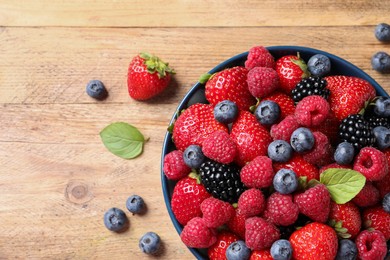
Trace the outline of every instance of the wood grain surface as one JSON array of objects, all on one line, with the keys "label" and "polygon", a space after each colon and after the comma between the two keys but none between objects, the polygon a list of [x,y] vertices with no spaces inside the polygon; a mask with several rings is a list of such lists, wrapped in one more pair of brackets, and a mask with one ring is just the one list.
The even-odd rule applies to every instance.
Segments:
[{"label": "wood grain surface", "polygon": [[[169,218],[163,199],[160,178],[160,162],[163,139],[171,117],[179,102],[200,76],[222,61],[255,45],[297,45],[315,48],[332,53],[353,63],[373,77],[386,91],[390,93],[390,76],[372,71],[369,58],[377,51],[390,52],[390,46],[377,41],[373,33],[376,23],[389,22],[390,1],[268,1],[59,1],[0,1],[0,259],[154,259],[139,251],[138,240],[146,231],[154,231],[162,237],[164,249],[160,259],[193,259],[194,257],[182,243]],[[127,67],[132,57],[142,51],[149,51],[168,61],[177,72],[171,85],[162,95],[147,102],[139,102],[128,98],[126,81]],[[143,155],[133,160],[124,160],[108,152],[100,140],[99,133],[106,125],[117,121],[124,121],[136,126],[149,140],[145,145]],[[125,200],[134,193],[145,198],[149,210],[142,216],[128,214],[130,226],[126,232],[116,234],[109,231],[103,226],[103,214],[110,206],[125,209]],[[92,79],[101,79],[110,93],[105,101],[95,101],[85,93],[86,83]]]}]

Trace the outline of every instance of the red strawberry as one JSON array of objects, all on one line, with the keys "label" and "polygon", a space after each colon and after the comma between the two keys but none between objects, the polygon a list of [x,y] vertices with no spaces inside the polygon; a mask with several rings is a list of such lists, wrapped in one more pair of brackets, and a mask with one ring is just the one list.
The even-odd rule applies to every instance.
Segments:
[{"label": "red strawberry", "polygon": [[205,86],[205,95],[207,100],[213,105],[215,105],[220,102],[224,100],[229,100],[237,104],[240,109],[247,110],[249,109],[249,107],[256,103],[254,98],[249,91],[248,86],[246,81],[247,77],[248,70],[244,67],[236,66],[238,67],[228,68],[216,73],[209,78]]},{"label": "red strawberry", "polygon": [[235,160],[238,164],[242,166],[254,159],[255,157],[263,155],[267,155],[268,145],[271,143],[272,139],[267,129],[261,125],[253,114],[247,111],[241,111],[238,118],[233,124],[232,129],[230,135],[232,139],[236,142],[238,151],[238,155]]},{"label": "red strawberry", "polygon": [[329,217],[329,219],[331,226],[335,227],[336,232],[338,233],[339,237],[344,238],[348,238],[353,239],[357,236],[360,231],[362,222],[359,209],[356,205],[351,202],[348,202],[344,204],[337,204],[331,201],[331,207]]},{"label": "red strawberry", "polygon": [[273,101],[279,105],[281,112],[280,117],[280,121],[289,115],[293,115],[295,111],[295,105],[294,100],[291,98],[292,97],[281,92],[276,91],[270,95],[266,96],[263,100],[268,100]]},{"label": "red strawberry", "polygon": [[246,218],[245,215],[241,214],[240,210],[237,208],[236,207],[235,213],[228,223],[227,224],[227,225],[229,229],[230,230],[241,238],[244,239],[245,237],[245,222]]},{"label": "red strawberry", "polygon": [[367,181],[366,182],[362,189],[353,199],[352,202],[356,204],[357,206],[362,207],[368,207],[376,205],[380,200],[380,195],[379,191],[371,182]]},{"label": "red strawberry", "polygon": [[204,155],[209,158],[216,161],[224,164],[228,164],[232,162],[235,158],[237,151],[236,143],[232,140],[227,132],[221,130],[213,133],[207,138],[204,140],[202,150]]},{"label": "red strawberry", "polygon": [[206,190],[203,185],[201,185],[197,178],[195,178],[191,175],[178,181],[173,191],[171,203],[172,210],[176,218],[180,224],[185,225],[191,218],[203,216],[202,215],[200,204],[207,198],[211,196]]},{"label": "red strawberry", "polygon": [[268,248],[277,240],[280,238],[280,234],[279,229],[272,224],[260,217],[250,217],[245,222],[245,229],[246,227],[245,236],[245,240],[246,244],[250,249],[255,250],[260,250]]},{"label": "red strawberry", "polygon": [[146,53],[142,53],[134,57],[129,66],[128,71],[128,75],[127,82],[129,95],[133,98],[137,100],[146,100],[151,98],[157,95],[163,91],[169,84],[171,79],[171,75],[175,73],[174,70],[169,67],[167,63],[164,62],[157,57]]},{"label": "red strawberry", "polygon": [[203,218],[205,223],[208,227],[215,228],[219,227],[226,223],[232,218],[235,213],[235,211],[233,207],[230,203],[223,201],[213,197],[211,197],[204,200],[203,201],[200,206],[203,214]]},{"label": "red strawberry", "polygon": [[195,217],[190,220],[184,227],[180,235],[182,241],[186,246],[196,248],[207,248],[214,244],[217,240],[217,234],[215,230],[206,226],[203,219],[199,217]]},{"label": "red strawberry", "polygon": [[381,231],[387,240],[390,239],[390,213],[388,213],[380,206],[376,206],[378,207],[370,208],[364,210],[363,215],[363,224],[366,228],[370,228]]},{"label": "red strawberry", "polygon": [[292,246],[293,250],[293,259],[300,260],[315,259],[328,260],[334,260],[337,254],[338,245],[338,241],[336,233],[332,228],[324,224],[316,222],[314,222],[307,225],[296,231],[291,235],[289,240]]},{"label": "red strawberry", "polygon": [[275,163],[273,164],[275,173],[276,172],[284,168],[293,170],[297,175],[299,177],[306,177],[308,182],[312,179],[316,179],[319,180],[319,173],[318,168],[304,160],[304,158],[299,154],[295,153],[290,160],[285,163]]},{"label": "red strawberry", "polygon": [[270,253],[270,251],[269,249],[265,249],[263,250],[253,250],[252,252],[249,260],[273,260],[273,258]]},{"label": "red strawberry", "polygon": [[215,120],[213,112],[213,106],[208,104],[202,104],[198,103],[193,105],[188,108],[179,116],[174,124],[173,131],[173,138],[175,145],[178,150],[184,151],[189,145],[194,144],[202,146],[204,140],[210,135],[216,131],[221,130],[228,132],[227,126]]},{"label": "red strawberry", "polygon": [[359,259],[366,260],[375,260],[384,259],[386,255],[387,251],[386,239],[383,234],[379,231],[371,231],[365,230],[360,233],[356,239],[356,244],[358,251],[358,255]]},{"label": "red strawberry", "polygon": [[238,236],[230,232],[226,231],[223,231],[217,235],[217,241],[212,246],[208,248],[208,256],[210,260],[226,260],[226,251],[230,244],[240,239]]},{"label": "red strawberry", "polygon": [[371,84],[364,80],[359,78],[348,76],[329,76],[324,79],[328,82],[327,87],[330,91],[329,101],[331,109],[334,113],[336,117],[340,121],[346,117],[351,114],[356,114],[365,106],[365,102],[375,97],[376,93],[374,88]]},{"label": "red strawberry", "polygon": [[306,78],[310,76],[310,74],[307,69],[307,65],[304,60],[301,59],[298,53],[298,56],[292,55],[288,55],[282,57],[276,61],[276,70],[279,76],[280,82],[280,87],[285,93],[289,95],[296,85],[301,79]]}]

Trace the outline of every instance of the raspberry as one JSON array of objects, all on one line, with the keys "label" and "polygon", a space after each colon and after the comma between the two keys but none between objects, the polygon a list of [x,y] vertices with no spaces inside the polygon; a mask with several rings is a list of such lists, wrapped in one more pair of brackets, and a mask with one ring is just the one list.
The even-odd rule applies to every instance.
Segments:
[{"label": "raspberry", "polygon": [[358,251],[358,255],[359,259],[372,260],[383,259],[386,255],[387,251],[387,247],[385,238],[383,234],[379,231],[371,231],[365,230],[360,233],[356,239],[356,243]]},{"label": "raspberry", "polygon": [[236,143],[230,138],[228,133],[224,131],[216,131],[204,140],[202,150],[204,155],[209,158],[216,161],[225,164],[232,163],[237,153]]},{"label": "raspberry", "polygon": [[203,214],[204,223],[209,227],[212,228],[216,228],[226,223],[232,218],[235,213],[235,211],[233,207],[230,203],[211,197],[206,199],[201,203],[200,207]]},{"label": "raspberry", "polygon": [[369,181],[378,181],[385,177],[388,172],[388,163],[385,155],[380,151],[372,147],[363,147],[360,151],[356,158],[352,169],[357,171],[364,175]]},{"label": "raspberry", "polygon": [[185,245],[189,247],[200,248],[207,248],[214,244],[217,240],[217,234],[215,230],[211,228],[207,227],[203,219],[199,217],[195,217],[188,222],[184,227],[180,235],[182,241]]},{"label": "raspberry", "polygon": [[293,201],[292,195],[285,195],[275,192],[268,198],[265,212],[264,213],[264,218],[275,225],[281,226],[285,226],[292,225],[298,218],[299,212],[298,207]]},{"label": "raspberry", "polygon": [[327,221],[330,210],[330,204],[331,200],[330,195],[325,185],[319,184],[311,188],[310,188],[303,193],[295,195],[294,200],[298,207],[300,212],[310,218],[314,221],[324,223]]},{"label": "raspberry", "polygon": [[210,247],[209,247],[207,252],[210,260],[216,260],[225,259],[225,257],[226,251],[229,245],[234,242],[239,240],[238,236],[230,232],[224,231],[223,231],[217,235],[217,241]]},{"label": "raspberry", "polygon": [[326,99],[320,96],[316,95],[311,95],[313,96],[308,96],[299,101],[296,107],[295,112],[295,118],[297,119],[298,123],[302,125],[307,127],[318,126],[325,121],[328,116],[330,110],[330,106]]},{"label": "raspberry", "polygon": [[247,59],[245,62],[245,67],[249,70],[255,67],[262,67],[275,68],[275,63],[274,58],[265,47],[261,46],[255,46],[250,49],[248,54]]},{"label": "raspberry", "polygon": [[381,181],[375,182],[374,183],[377,189],[379,190],[381,198],[382,198],[388,193],[390,193],[390,173],[388,173]]},{"label": "raspberry", "polygon": [[313,135],[315,140],[314,147],[307,153],[303,154],[303,158],[308,162],[314,165],[321,166],[328,164],[332,162],[332,147],[329,143],[328,138],[327,136],[320,132],[313,132]]},{"label": "raspberry", "polygon": [[368,207],[373,206],[379,202],[380,198],[380,194],[378,189],[370,182],[366,182],[364,186],[360,192],[353,198],[352,202],[354,202],[357,206],[362,207]]},{"label": "raspberry", "polygon": [[278,229],[272,224],[260,217],[250,217],[245,222],[245,240],[248,247],[253,250],[260,250],[268,248],[277,240],[280,238],[280,233]]},{"label": "raspberry", "polygon": [[185,163],[183,158],[183,154],[184,153],[179,150],[174,150],[166,155],[164,158],[164,163],[163,165],[164,169],[164,173],[167,178],[171,180],[178,180],[186,176],[190,173],[191,169]]},{"label": "raspberry", "polygon": [[270,132],[271,136],[274,140],[283,140],[289,142],[290,142],[290,138],[292,133],[297,129],[300,127],[300,126],[295,117],[291,115],[289,115],[280,122],[278,124],[274,124],[271,128]]},{"label": "raspberry", "polygon": [[257,189],[253,188],[248,190],[247,190],[242,193],[238,201],[238,207],[243,215],[247,218],[261,214],[264,210],[265,206],[265,199],[261,191]]},{"label": "raspberry", "polygon": [[244,239],[245,237],[245,221],[246,219],[244,215],[242,214],[241,213],[239,209],[237,208],[235,211],[235,213],[228,223],[227,224],[228,227],[230,231],[237,235],[241,238]]},{"label": "raspberry", "polygon": [[277,73],[274,69],[265,67],[255,67],[248,72],[247,79],[248,87],[250,92],[254,97],[258,98],[262,98],[272,93],[278,88],[279,84],[279,78]]},{"label": "raspberry", "polygon": [[250,188],[264,188],[268,187],[272,184],[273,178],[275,174],[273,170],[272,164],[272,160],[266,156],[258,156],[242,168],[240,174],[242,183],[246,186]]}]

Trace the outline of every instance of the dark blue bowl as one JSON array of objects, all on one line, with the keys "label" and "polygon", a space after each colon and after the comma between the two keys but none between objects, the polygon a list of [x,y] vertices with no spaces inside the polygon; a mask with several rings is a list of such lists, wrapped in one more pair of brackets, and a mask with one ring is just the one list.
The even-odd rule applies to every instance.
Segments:
[{"label": "dark blue bowl", "polygon": [[[377,95],[388,96],[384,89],[372,78],[359,68],[347,61],[329,53],[319,50],[297,46],[273,46],[267,48],[276,60],[281,57],[287,55],[296,55],[298,51],[301,57],[307,62],[310,57],[316,54],[325,54],[331,61],[332,69],[330,73],[332,75],[342,75],[359,77],[369,82],[376,89]],[[171,208],[171,199],[174,187],[176,182],[167,179],[163,172],[163,159],[167,153],[175,149],[174,143],[172,141],[172,135],[168,132],[167,132],[164,140],[161,161],[161,177],[163,193],[167,209],[174,226],[179,234],[180,234],[183,228],[176,219]],[[172,117],[170,124],[174,122],[176,113],[186,108],[194,103],[201,102],[205,102],[204,91],[204,85],[198,82],[188,92],[180,103]],[[249,52],[244,52],[233,57],[221,63],[208,72],[211,74],[220,71],[226,68],[237,66],[243,66]],[[206,250],[202,250],[191,248],[189,249],[197,259],[208,259]]]}]

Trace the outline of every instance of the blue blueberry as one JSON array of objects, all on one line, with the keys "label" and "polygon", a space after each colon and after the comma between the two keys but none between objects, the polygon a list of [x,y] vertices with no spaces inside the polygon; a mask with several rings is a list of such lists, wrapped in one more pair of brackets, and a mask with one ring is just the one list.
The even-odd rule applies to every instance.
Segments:
[{"label": "blue blueberry", "polygon": [[390,42],[390,25],[385,23],[381,23],[377,25],[375,29],[375,35],[378,40],[382,42]]},{"label": "blue blueberry", "polygon": [[306,152],[312,149],[314,145],[315,139],[310,129],[304,127],[300,127],[293,132],[290,138],[290,143],[292,147],[296,152],[301,153]]},{"label": "blue blueberry", "polygon": [[293,153],[293,149],[289,143],[283,140],[276,140],[272,142],[271,142],[268,147],[268,156],[272,161],[277,162],[287,162],[291,157]]},{"label": "blue blueberry", "polygon": [[148,232],[144,234],[139,241],[139,246],[142,252],[146,253],[147,254],[154,254],[158,253],[158,251],[161,245],[161,240],[159,236],[156,233],[152,232]]},{"label": "blue blueberry", "polygon": [[273,183],[274,189],[278,192],[282,194],[290,194],[294,192],[298,187],[298,177],[295,172],[289,169],[280,169],[275,175],[273,179]]},{"label": "blue blueberry", "polygon": [[89,81],[86,87],[86,90],[87,94],[93,98],[100,100],[101,100],[107,97],[108,93],[104,85],[101,81],[97,80],[92,80],[90,81]]},{"label": "blue blueberry", "polygon": [[291,245],[289,241],[284,239],[279,239],[273,243],[270,250],[271,256],[272,256],[274,260],[287,260],[291,259],[293,250]]},{"label": "blue blueberry", "polygon": [[335,162],[341,165],[347,165],[351,164],[354,158],[355,152],[354,146],[350,143],[345,141],[341,143],[337,145],[337,147],[334,154],[334,158]]},{"label": "blue blueberry", "polygon": [[390,193],[387,193],[384,197],[382,202],[383,208],[386,212],[390,213]]},{"label": "blue blueberry", "polygon": [[226,256],[227,260],[246,260],[250,258],[251,251],[246,245],[244,241],[240,240],[237,241],[230,244],[226,251]]},{"label": "blue blueberry", "polygon": [[347,239],[342,239],[339,241],[339,245],[338,250],[336,257],[336,260],[353,260],[357,259],[357,255],[358,253],[356,244],[351,240]]},{"label": "blue blueberry", "polygon": [[116,208],[110,208],[104,215],[104,223],[107,229],[111,230],[112,231],[120,231],[125,228],[128,222],[127,216],[126,216],[125,212],[120,209]]},{"label": "blue blueberry", "polygon": [[217,121],[225,124],[229,124],[235,121],[238,116],[238,114],[239,110],[237,106],[234,102],[227,100],[226,100],[219,102],[214,108],[214,117]]},{"label": "blue blueberry", "polygon": [[330,74],[329,73],[331,69],[331,64],[330,59],[326,56],[322,54],[316,54],[309,59],[307,65],[308,65],[308,69],[312,75],[318,77],[322,77],[328,74]]},{"label": "blue blueberry", "polygon": [[371,59],[371,64],[373,69],[381,73],[390,73],[390,56],[386,53],[381,51],[374,54]]},{"label": "blue blueberry", "polygon": [[388,127],[380,126],[376,126],[378,127],[373,128],[373,132],[375,136],[376,142],[377,147],[381,150],[384,150],[390,147],[390,129],[386,128]]},{"label": "blue blueberry", "polygon": [[275,124],[278,120],[280,116],[281,111],[279,105],[275,102],[268,100],[267,100],[260,102],[260,103],[257,107],[254,113],[255,116],[260,123],[264,125],[270,125]]},{"label": "blue blueberry", "polygon": [[390,117],[390,98],[385,97],[381,97],[377,99],[375,103],[374,113],[380,117]]},{"label": "blue blueberry", "polygon": [[191,168],[196,169],[200,167],[200,166],[203,162],[205,157],[200,146],[196,145],[189,145],[185,150],[183,154],[183,156],[185,164]]},{"label": "blue blueberry", "polygon": [[141,197],[137,195],[133,195],[127,198],[126,205],[127,208],[131,213],[136,214],[143,213],[143,212],[145,208],[145,203],[142,197]]}]

